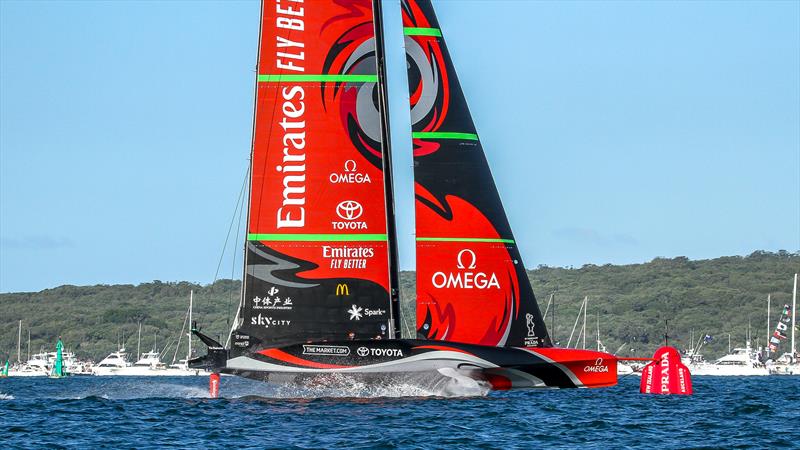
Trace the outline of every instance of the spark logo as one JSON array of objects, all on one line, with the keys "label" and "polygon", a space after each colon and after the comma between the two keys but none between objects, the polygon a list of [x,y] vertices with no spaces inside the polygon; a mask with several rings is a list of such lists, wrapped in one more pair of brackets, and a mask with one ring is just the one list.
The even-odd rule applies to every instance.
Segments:
[{"label": "spark logo", "polygon": [[443,273],[445,272],[435,272],[431,279],[433,286],[438,289],[446,288],[473,289],[491,289],[489,288],[501,289],[495,273],[487,274],[487,273],[475,270],[477,266],[477,258],[475,253],[470,249],[463,249],[457,254],[456,263],[457,272]]},{"label": "spark logo", "polygon": [[352,305],[350,309],[347,311],[350,315],[350,320],[360,320],[362,317],[362,308],[358,306],[354,305]]}]

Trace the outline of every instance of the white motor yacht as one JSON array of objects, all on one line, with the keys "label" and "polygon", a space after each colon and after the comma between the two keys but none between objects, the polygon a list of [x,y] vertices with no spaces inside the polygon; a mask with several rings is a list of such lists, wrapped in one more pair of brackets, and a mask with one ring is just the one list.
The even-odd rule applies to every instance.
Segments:
[{"label": "white motor yacht", "polygon": [[690,362],[688,367],[692,375],[703,376],[764,376],[769,375],[769,371],[765,365],[759,361],[757,357],[750,347],[750,343],[748,340],[745,348],[734,348],[732,352],[718,359],[714,363],[698,362]]},{"label": "white motor yacht", "polygon": [[27,363],[22,363],[16,364],[10,367],[8,375],[10,377],[41,377],[48,376],[49,372],[42,366],[33,364]]},{"label": "white motor yacht", "polygon": [[92,367],[92,374],[97,376],[120,375],[119,372],[131,366],[130,362],[127,361],[127,355],[124,346],[117,351],[111,353],[99,363]]},{"label": "white motor yacht", "polygon": [[785,353],[774,361],[768,361],[767,365],[770,375],[800,375],[800,363],[796,357],[790,353]]}]

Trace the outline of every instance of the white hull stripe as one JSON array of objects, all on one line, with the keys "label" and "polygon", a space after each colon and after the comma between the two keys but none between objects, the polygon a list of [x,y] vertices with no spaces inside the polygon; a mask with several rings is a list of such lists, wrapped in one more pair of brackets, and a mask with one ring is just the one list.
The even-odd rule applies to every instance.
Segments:
[{"label": "white hull stripe", "polygon": [[368,373],[391,372],[411,372],[435,370],[442,367],[458,368],[460,364],[470,364],[483,369],[500,367],[495,364],[480,358],[460,352],[446,351],[432,351],[396,360],[380,363],[344,368],[325,368],[325,369],[278,365],[262,361],[246,356],[241,356],[228,360],[226,368],[236,370],[284,373]]}]

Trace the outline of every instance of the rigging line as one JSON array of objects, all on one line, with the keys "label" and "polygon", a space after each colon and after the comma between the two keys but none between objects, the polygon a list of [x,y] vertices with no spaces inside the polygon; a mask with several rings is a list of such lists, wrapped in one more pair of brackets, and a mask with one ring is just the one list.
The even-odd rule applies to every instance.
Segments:
[{"label": "rigging line", "polygon": [[[571,332],[570,335],[566,348],[570,348],[571,342],[578,323],[585,304],[585,299],[584,299],[578,312],[575,323]],[[580,339],[580,335],[579,334],[578,339],[579,340]]]},{"label": "rigging line", "polygon": [[[237,256],[238,253],[236,243],[238,243],[240,234],[242,227],[242,218],[244,210],[244,195],[241,196],[242,201],[238,204],[239,215],[233,249],[233,257],[231,267],[231,280],[234,279]],[[226,330],[230,325],[231,307],[233,292],[233,290],[229,290],[229,297],[227,306],[226,321]],[[244,191],[244,184],[243,186],[243,193]],[[249,173],[249,166],[248,171]]]},{"label": "rigging line", "polygon": [[[228,244],[232,228],[241,204],[250,169],[250,163],[248,163],[241,189],[237,198],[236,205],[229,227],[219,259],[217,267],[211,285],[213,287],[217,280],[221,266]],[[198,308],[198,310],[204,309],[208,312],[211,299],[211,292],[209,292],[209,296],[206,297],[202,308]]]},{"label": "rigging line", "polygon": [[176,346],[175,352],[173,356],[172,362],[173,364],[176,362],[177,356],[182,338],[188,319],[188,307],[185,314],[184,313],[184,318],[182,326],[179,334],[178,339]]},{"label": "rigging line", "polygon": [[[400,316],[401,321],[401,325],[403,329],[403,331],[406,331],[406,336],[411,339],[415,338],[413,329],[412,328],[410,324],[410,322],[406,316],[406,314],[402,314],[402,310]],[[401,338],[402,336],[402,331],[401,333]]]}]

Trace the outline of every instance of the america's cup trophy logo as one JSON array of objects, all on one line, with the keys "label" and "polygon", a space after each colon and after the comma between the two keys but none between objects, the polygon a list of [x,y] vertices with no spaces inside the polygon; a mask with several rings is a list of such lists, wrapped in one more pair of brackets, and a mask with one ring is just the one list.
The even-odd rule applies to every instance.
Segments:
[{"label": "america's cup trophy logo", "polygon": [[534,317],[532,314],[528,313],[526,315],[526,322],[528,333],[528,337],[536,336],[535,335],[535,329],[534,331],[535,325]]}]

